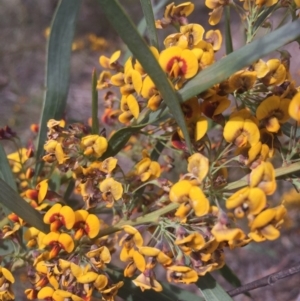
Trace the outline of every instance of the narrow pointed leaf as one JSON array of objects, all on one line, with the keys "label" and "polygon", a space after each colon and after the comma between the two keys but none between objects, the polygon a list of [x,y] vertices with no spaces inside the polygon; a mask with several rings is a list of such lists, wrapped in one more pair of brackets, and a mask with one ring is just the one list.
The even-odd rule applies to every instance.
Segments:
[{"label": "narrow pointed leaf", "polygon": [[199,278],[199,279],[196,284],[198,286],[206,301],[233,301],[233,300],[226,292],[216,281],[210,274],[206,274],[205,276]]},{"label": "narrow pointed leaf", "polygon": [[260,39],[258,39],[228,55],[201,72],[187,83],[179,92],[184,101],[206,90],[214,85],[223,81],[229,77],[229,76],[247,66],[248,66],[269,53],[300,37],[300,20],[298,20],[283,26]]},{"label": "narrow pointed leaf", "polygon": [[143,128],[145,126],[143,125],[140,126],[130,127],[123,128],[114,133],[112,137],[109,139],[108,143],[108,147],[105,153],[101,156],[101,160],[117,155],[119,153],[129,140],[131,136],[139,132],[139,130]]},{"label": "narrow pointed leaf", "polygon": [[0,143],[0,178],[4,180],[13,190],[17,191],[17,188],[15,180],[5,152],[3,147]]},{"label": "narrow pointed leaf", "polygon": [[134,56],[141,64],[153,81],[155,85],[160,92],[171,113],[182,131],[190,152],[192,152],[192,146],[182,110],[180,104],[182,100],[179,94],[175,90],[168,80],[165,74],[162,70],[158,62],[143,39],[138,32],[136,28],[125,12],[124,10],[116,0],[98,0],[106,16]]},{"label": "narrow pointed leaf", "polygon": [[144,15],[147,26],[148,35],[151,46],[153,46],[159,50],[159,47],[157,35],[157,31],[156,29],[154,15],[152,7],[151,0],[140,0],[140,1]]},{"label": "narrow pointed leaf", "polygon": [[232,36],[231,33],[230,10],[230,6],[226,5],[228,6],[225,6],[225,43],[226,53],[227,55],[233,52]]},{"label": "narrow pointed leaf", "polygon": [[42,165],[40,158],[43,152],[43,146],[46,138],[47,130],[46,124],[48,120],[52,118],[60,120],[64,116],[66,104],[69,85],[70,65],[71,50],[75,29],[76,21],[81,1],[82,0],[61,0],[58,5],[51,25],[51,30],[48,42],[47,51],[46,71],[44,100],[37,146],[36,158],[39,163],[36,169],[36,176],[40,171]]},{"label": "narrow pointed leaf", "polygon": [[95,69],[94,68],[92,75],[92,134],[99,134],[99,128],[98,111],[98,99],[97,80],[97,74]]},{"label": "narrow pointed leaf", "polygon": [[0,178],[0,202],[8,209],[16,214],[21,218],[32,226],[36,228],[45,233],[49,232],[49,228],[48,225],[44,224],[42,215],[23,199],[19,195],[16,191],[15,191],[6,183]]}]

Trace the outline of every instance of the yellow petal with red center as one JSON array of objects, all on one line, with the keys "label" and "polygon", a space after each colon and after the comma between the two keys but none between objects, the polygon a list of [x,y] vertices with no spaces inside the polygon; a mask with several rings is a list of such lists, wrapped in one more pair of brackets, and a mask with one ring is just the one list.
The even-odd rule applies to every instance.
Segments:
[{"label": "yellow petal with red center", "polygon": [[65,233],[61,233],[59,236],[58,241],[62,247],[66,252],[70,253],[73,251],[75,244],[74,246],[74,242],[72,238],[69,234]]},{"label": "yellow petal with red center", "polygon": [[89,212],[85,210],[81,209],[82,210],[78,210],[74,212],[75,214],[75,225],[76,223],[85,222],[89,214]]},{"label": "yellow petal with red center", "polygon": [[243,127],[243,131],[244,131],[248,141],[251,146],[257,144],[259,141],[260,137],[260,133],[258,128],[256,124],[250,119],[245,119],[244,125]]},{"label": "yellow petal with red center", "polygon": [[226,228],[222,229],[223,228],[218,229],[217,224],[216,227],[215,225],[211,231],[211,232],[214,236],[215,237],[217,242],[227,241],[231,241],[237,239],[242,239],[246,236],[245,235],[242,230],[237,228],[231,229]]},{"label": "yellow petal with red center", "polygon": [[176,183],[172,186],[170,190],[169,197],[172,202],[176,202],[180,203],[184,202],[188,200],[188,195],[190,190],[192,186],[191,182],[186,180],[183,180]]},{"label": "yellow petal with red center", "polygon": [[47,234],[46,235],[43,240],[43,242],[45,245],[49,245],[57,242],[59,238],[60,234],[61,233],[55,232],[51,232]]},{"label": "yellow petal with red center", "polygon": [[198,61],[196,57],[192,51],[188,49],[184,49],[181,54],[180,65],[181,63],[181,72],[184,78],[188,79],[192,77],[197,74],[198,68]]},{"label": "yellow petal with red center", "polygon": [[289,105],[288,110],[289,116],[299,122],[300,122],[300,92],[298,92],[292,99]]},{"label": "yellow petal with red center", "polygon": [[144,272],[146,267],[146,262],[144,256],[139,253],[138,251],[134,251],[133,254],[133,259],[136,266],[141,272]]},{"label": "yellow petal with red center", "polygon": [[90,283],[95,281],[97,279],[98,275],[97,273],[90,271],[84,274],[79,276],[78,278],[77,276],[77,282],[84,284]]},{"label": "yellow petal with red center", "polygon": [[272,225],[267,225],[267,226],[261,229],[260,231],[261,233],[266,239],[271,240],[276,240],[280,235],[280,231]]},{"label": "yellow petal with red center", "polygon": [[100,223],[99,219],[96,215],[92,214],[89,214],[85,222],[86,222],[86,224],[85,229],[89,237],[89,238],[93,238],[97,236],[100,230]]},{"label": "yellow petal with red center", "polygon": [[198,186],[192,186],[189,192],[189,197],[192,203],[193,208],[196,216],[201,216],[205,215],[209,212],[210,206],[210,205],[208,200],[202,191]]},{"label": "yellow petal with red center", "polygon": [[135,118],[137,119],[139,115],[140,111],[139,105],[135,97],[131,94],[127,96],[126,101],[127,99],[127,104],[131,113],[134,117]]},{"label": "yellow petal with red center", "polygon": [[177,46],[173,46],[163,50],[160,54],[159,59],[159,63],[162,68],[165,72],[169,73],[172,68],[174,60],[179,60],[183,49]]},{"label": "yellow petal with red center", "polygon": [[197,141],[201,139],[206,134],[208,127],[208,122],[206,118],[204,117],[199,117],[196,123],[194,138],[196,142]]},{"label": "yellow petal with red center", "polygon": [[220,21],[222,16],[223,10],[223,6],[220,6],[216,8],[210,13],[209,24],[215,26],[213,25],[217,25]]},{"label": "yellow petal with red center", "polygon": [[257,108],[256,113],[256,117],[260,120],[264,119],[270,116],[272,112],[279,109],[280,105],[280,97],[278,96],[273,96],[266,98]]},{"label": "yellow petal with red center", "polygon": [[57,214],[58,216],[62,207],[62,205],[58,203],[57,203],[51,207],[45,214],[43,219],[44,223],[49,224],[55,221]]},{"label": "yellow petal with red center", "polygon": [[38,296],[38,299],[44,300],[48,299],[52,300],[52,296],[54,292],[54,289],[50,287],[47,286],[42,288],[41,289],[38,293],[37,298]]},{"label": "yellow petal with red center", "polygon": [[7,280],[11,283],[14,283],[15,281],[15,280],[11,272],[7,269],[3,267],[2,266],[0,270],[6,280]]},{"label": "yellow petal with red center", "polygon": [[37,185],[37,189],[39,189],[38,197],[38,201],[39,205],[45,198],[48,190],[48,180],[44,180],[42,181]]},{"label": "yellow petal with red center", "polygon": [[62,221],[64,225],[68,230],[72,229],[75,222],[75,214],[72,208],[68,206],[63,206],[60,210],[60,214],[62,218]]}]

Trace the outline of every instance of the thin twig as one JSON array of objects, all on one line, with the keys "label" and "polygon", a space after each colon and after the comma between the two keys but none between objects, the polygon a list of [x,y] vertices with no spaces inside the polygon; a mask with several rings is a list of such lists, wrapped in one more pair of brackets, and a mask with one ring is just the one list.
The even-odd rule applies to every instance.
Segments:
[{"label": "thin twig", "polygon": [[259,288],[266,286],[275,284],[277,281],[282,279],[293,275],[300,272],[300,263],[298,263],[292,267],[283,270],[279,272],[273,273],[269,275],[259,279],[252,282],[231,290],[227,292],[231,297],[233,297],[246,292]]}]

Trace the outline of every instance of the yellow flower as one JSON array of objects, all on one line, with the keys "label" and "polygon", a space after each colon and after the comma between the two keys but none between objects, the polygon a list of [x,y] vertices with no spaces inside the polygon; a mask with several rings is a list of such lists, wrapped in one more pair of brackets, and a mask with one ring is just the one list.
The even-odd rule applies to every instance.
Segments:
[{"label": "yellow flower", "polygon": [[[294,119],[299,123],[300,123],[300,92],[298,92],[293,98],[290,103],[288,109],[289,116]],[[300,5],[300,2],[299,3]]]},{"label": "yellow flower", "polygon": [[256,215],[260,213],[266,206],[266,197],[264,192],[259,188],[255,187],[255,188],[246,187],[241,189],[236,192],[226,200],[226,208],[230,210],[234,208],[234,213],[236,217],[240,218],[244,217],[245,213],[248,215]]},{"label": "yellow flower", "polygon": [[147,269],[135,279],[132,281],[135,285],[140,287],[142,291],[150,289],[152,289],[157,292],[159,292],[163,290],[163,289],[159,282],[155,279],[155,275],[152,269]]},{"label": "yellow flower", "polygon": [[38,246],[38,248],[41,249],[45,248],[45,246],[43,243],[43,238],[44,238],[46,234],[33,227],[29,227],[24,234],[24,238],[27,242],[28,240],[27,246],[31,248],[36,246],[37,244]]},{"label": "yellow flower", "polygon": [[116,86],[113,82],[111,82],[112,74],[108,71],[102,71],[99,76],[99,78],[97,82],[97,87],[95,87],[99,90],[105,89],[111,87],[111,84],[115,85]]},{"label": "yellow flower", "polygon": [[54,232],[57,231],[60,227],[65,226],[68,230],[72,229],[75,222],[75,216],[74,212],[71,207],[67,206],[62,206],[61,204],[57,203],[51,207],[45,214],[43,219],[44,223],[49,224],[50,224],[50,230]]},{"label": "yellow flower", "polygon": [[44,244],[51,247],[51,250],[49,254],[49,259],[51,259],[57,256],[61,249],[65,250],[67,253],[71,253],[73,250],[75,245],[73,240],[69,234],[65,233],[53,232],[49,232],[43,239],[43,244]]},{"label": "yellow flower", "polygon": [[212,44],[209,43],[203,40],[202,40],[198,43],[197,43],[191,51],[195,54],[199,63],[199,66],[203,69],[210,65],[214,62],[214,50]]},{"label": "yellow flower", "polygon": [[54,290],[53,288],[46,286],[47,287],[43,287],[38,293],[37,298],[41,300],[47,300],[60,301],[69,300],[71,299],[73,301],[83,301],[85,300],[67,291],[61,290],[60,289]]},{"label": "yellow flower", "polygon": [[106,69],[117,69],[119,67],[118,64],[118,60],[121,54],[121,51],[119,50],[115,52],[114,52],[110,58],[106,57],[103,55],[99,57],[99,62],[102,67]]},{"label": "yellow flower", "polygon": [[[266,86],[273,85],[280,85],[285,81],[287,74],[287,72],[285,66],[281,63],[279,59],[269,59],[266,64],[266,68],[262,68],[268,70],[266,74],[261,78],[261,80]],[[258,73],[257,72],[259,78],[259,71]],[[256,71],[256,66],[255,69]]]},{"label": "yellow flower", "polygon": [[260,138],[260,133],[258,128],[256,124],[250,119],[245,119],[242,117],[236,116],[238,117],[233,117],[229,119],[229,120],[225,125],[223,133],[223,135],[226,141],[230,143],[234,143],[236,146],[241,147],[246,146],[248,142],[251,145],[257,144]]},{"label": "yellow flower", "polygon": [[277,187],[275,176],[275,171],[273,165],[269,162],[261,162],[261,164],[252,170],[251,174],[250,172],[249,185],[251,187],[258,187],[263,190],[266,195],[270,195],[274,193]]},{"label": "yellow flower", "polygon": [[84,155],[90,156],[88,155],[94,155],[98,157],[101,157],[103,153],[107,150],[108,144],[107,139],[101,136],[97,135],[90,135],[86,136],[81,139],[81,143],[84,150]]},{"label": "yellow flower", "polygon": [[198,280],[198,276],[196,271],[191,268],[186,266],[175,265],[167,268],[167,278],[169,282],[180,283],[188,284],[196,282]]},{"label": "yellow flower", "polygon": [[161,169],[159,163],[155,161],[152,161],[148,156],[148,154],[144,154],[143,156],[144,158],[139,162],[135,165],[135,174],[139,177],[142,182],[145,182],[149,180],[155,179],[159,177],[161,173]]},{"label": "yellow flower", "polygon": [[208,43],[212,44],[214,52],[220,50],[222,43],[222,35],[220,31],[221,30],[210,30],[205,33],[205,39]]},{"label": "yellow flower", "polygon": [[198,179],[201,184],[202,181],[206,176],[208,172],[209,168],[209,163],[208,158],[199,153],[196,153],[194,154],[188,158],[188,165],[187,169],[192,175]]},{"label": "yellow flower", "polygon": [[120,115],[119,116],[119,121],[122,123],[128,123],[133,117],[136,119],[138,118],[140,111],[139,105],[135,97],[131,94],[127,95],[128,96],[123,95],[121,99],[121,111],[124,112]]},{"label": "yellow flower", "polygon": [[273,132],[277,133],[280,129],[280,125],[286,122],[289,118],[289,114],[288,112],[290,103],[290,99],[282,99],[278,96],[270,96],[263,101],[257,108],[256,115],[258,119],[266,128],[269,132]]},{"label": "yellow flower", "polygon": [[191,23],[187,25],[185,25],[180,27],[180,33],[181,33],[185,36],[187,43],[187,45],[185,46],[191,47],[197,44],[203,39],[204,31],[205,31],[203,27],[202,26],[198,24]]},{"label": "yellow flower", "polygon": [[206,0],[205,3],[205,4],[208,8],[214,10],[208,15],[210,15],[209,22],[210,25],[215,25],[219,23],[222,16],[224,6],[229,4],[229,0]]},{"label": "yellow flower", "polygon": [[236,91],[238,93],[243,93],[248,91],[252,89],[256,81],[257,77],[257,71],[252,71],[242,70],[237,72],[231,76],[230,77],[228,81],[229,87],[229,91],[226,92],[232,92]]},{"label": "yellow flower", "polygon": [[[192,185],[190,181],[186,180],[183,180],[176,183],[172,186],[170,190],[169,197],[172,202],[180,203],[181,204],[177,210],[175,215],[183,218],[182,214],[182,210],[188,205],[187,209],[188,208],[193,208],[196,216],[201,216],[206,215],[209,211],[210,205],[208,200],[202,191],[200,187]],[[189,213],[185,209],[184,212]]]},{"label": "yellow flower", "polygon": [[162,98],[159,92],[153,82],[151,78],[148,75],[144,78],[142,87],[141,92],[142,97],[148,99],[147,107],[151,109],[152,111],[156,111],[159,107],[162,101]]},{"label": "yellow flower", "polygon": [[96,237],[99,232],[100,228],[100,223],[99,219],[96,215],[92,214],[89,214],[89,212],[85,210],[78,210],[76,211],[75,212],[75,219],[73,229],[75,230],[74,239],[80,239],[83,235],[87,235],[90,239]]},{"label": "yellow flower", "polygon": [[19,149],[19,150],[8,155],[7,154],[7,159],[10,160],[10,161],[12,165],[12,171],[15,173],[17,173],[21,171],[23,165],[28,159],[27,153],[27,149],[25,148],[24,148]]},{"label": "yellow flower", "polygon": [[114,203],[114,201],[120,200],[123,194],[123,189],[122,184],[116,181],[112,178],[107,178],[101,182],[99,186],[99,188],[102,193],[102,197],[103,199],[106,203],[106,207],[113,207]]},{"label": "yellow flower", "polygon": [[187,255],[190,255],[192,251],[198,251],[205,247],[205,240],[203,236],[199,233],[195,232],[189,235],[182,238],[179,237],[179,240],[177,237],[174,243],[180,247],[183,248],[183,252]]},{"label": "yellow flower", "polygon": [[254,241],[258,242],[266,240],[273,240],[277,239],[280,235],[278,228],[280,227],[287,212],[284,206],[281,205],[274,208],[267,209],[263,211],[254,219],[250,225],[251,232],[248,234]]},{"label": "yellow flower", "polygon": [[111,255],[109,249],[105,246],[101,246],[101,247],[94,249],[93,249],[85,254],[90,260],[93,265],[99,269],[100,269],[106,264],[104,263],[109,263],[111,260]]},{"label": "yellow flower", "polygon": [[72,273],[75,276],[78,283],[86,284],[88,283],[92,283],[97,279],[98,275],[96,272],[90,271],[90,267],[91,266],[87,265],[83,267],[77,265],[72,262],[70,266]]},{"label": "yellow flower", "polygon": [[121,288],[124,284],[124,282],[122,281],[117,282],[119,283],[113,284],[109,284],[104,288],[106,289],[101,290],[102,298],[103,299],[106,301],[112,301],[116,300],[113,298],[117,295],[119,288]]},{"label": "yellow flower", "polygon": [[177,46],[172,46],[161,52],[159,58],[159,62],[163,70],[172,78],[178,79],[179,78],[188,79],[192,77],[197,74],[198,68],[198,62],[196,57],[192,51],[188,49],[183,49]]}]

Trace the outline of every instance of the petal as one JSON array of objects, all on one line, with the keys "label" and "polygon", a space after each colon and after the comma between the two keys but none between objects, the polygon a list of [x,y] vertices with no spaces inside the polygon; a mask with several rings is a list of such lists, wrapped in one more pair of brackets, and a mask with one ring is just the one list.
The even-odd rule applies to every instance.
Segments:
[{"label": "petal", "polygon": [[181,64],[182,64],[181,68],[181,72],[184,77],[184,78],[188,79],[192,77],[197,74],[198,68],[198,61],[196,57],[192,51],[188,49],[184,49],[181,54],[180,63]]},{"label": "petal", "polygon": [[160,54],[159,59],[159,63],[161,67],[164,71],[168,73],[171,71],[173,64],[174,57],[175,59],[179,59],[183,50],[183,49],[177,46],[173,46],[163,50]]},{"label": "petal", "polygon": [[256,118],[257,116],[258,120],[261,120],[270,116],[271,113],[276,110],[279,109],[280,103],[280,97],[278,96],[272,96],[267,98],[257,107],[256,114]]},{"label": "petal", "polygon": [[77,282],[84,284],[93,282],[97,279],[98,275],[97,273],[90,271],[84,274],[79,276],[78,278],[77,276]]},{"label": "petal", "polygon": [[289,116],[299,122],[300,122],[300,92],[298,92],[292,99],[289,105],[288,112],[289,112]]},{"label": "petal", "polygon": [[276,240],[280,235],[280,231],[277,229],[272,225],[267,225],[267,226],[261,229],[260,231],[261,233],[266,239],[271,240]]},{"label": "petal", "polygon": [[199,117],[197,121],[195,130],[195,134],[194,138],[196,142],[197,141],[201,139],[206,134],[208,127],[208,122],[206,118],[204,117]]},{"label": "petal", "polygon": [[139,253],[138,251],[134,251],[133,254],[133,259],[136,266],[141,272],[144,272],[146,267],[146,262],[144,256]]},{"label": "petal", "polygon": [[69,253],[70,253],[73,251],[75,244],[74,246],[74,242],[72,238],[69,234],[65,233],[61,233],[59,236],[58,241],[61,245],[64,250]]},{"label": "petal", "polygon": [[62,207],[62,205],[58,203],[57,203],[51,207],[45,214],[43,219],[44,223],[48,224],[52,223],[55,219],[56,216],[59,215],[60,211]]},{"label": "petal", "polygon": [[172,202],[176,202],[181,203],[187,200],[188,195],[190,190],[192,186],[191,182],[186,180],[183,180],[176,183],[172,186],[170,190],[169,197]]},{"label": "petal", "polygon": [[192,186],[189,192],[189,197],[192,203],[193,207],[196,216],[201,216],[205,215],[209,212],[210,206],[208,199],[206,197],[202,191],[198,186]]},{"label": "petal", "polygon": [[72,208],[68,206],[63,206],[60,210],[60,214],[62,218],[62,222],[68,230],[72,229],[75,222],[75,214]]},{"label": "petal", "polygon": [[93,148],[98,157],[101,157],[103,153],[107,150],[108,144],[107,139],[103,137],[101,137],[99,136],[96,140],[94,146],[93,144]]},{"label": "petal", "polygon": [[90,239],[91,238],[95,238],[98,234],[100,230],[100,223],[99,218],[95,215],[93,214],[89,214],[86,220],[86,222],[85,229]]},{"label": "petal", "polygon": [[89,214],[89,212],[85,210],[81,209],[83,210],[78,210],[74,212],[75,214],[75,225],[76,223],[85,222]]},{"label": "petal", "polygon": [[255,218],[251,224],[251,231],[264,227],[270,223],[275,217],[276,215],[276,211],[274,208],[270,208],[263,211]]},{"label": "petal", "polygon": [[37,185],[37,189],[39,189],[38,198],[38,202],[41,203],[45,198],[47,193],[48,187],[48,180],[44,180],[42,181]]},{"label": "petal", "polygon": [[128,106],[131,113],[134,117],[135,118],[137,119],[139,115],[140,111],[139,105],[135,97],[131,94],[129,95],[128,95],[126,99],[127,103]]},{"label": "petal", "polygon": [[43,240],[43,244],[48,245],[46,246],[51,245],[53,245],[51,244],[57,243],[60,235],[60,233],[56,232],[51,232],[47,234],[46,235]]},{"label": "petal", "polygon": [[7,269],[3,267],[1,267],[1,272],[6,280],[7,280],[11,283],[14,283],[15,281],[14,277],[11,272]]},{"label": "petal", "polygon": [[37,298],[40,299],[44,300],[48,298],[51,300],[52,298],[53,292],[54,294],[54,289],[50,287],[47,286],[42,288],[41,289],[38,293]]},{"label": "petal", "polygon": [[234,142],[239,133],[239,132],[243,130],[244,123],[244,119],[241,117],[232,117],[234,118],[230,118],[228,122],[226,123],[223,131],[223,135],[225,140],[230,143]]}]

